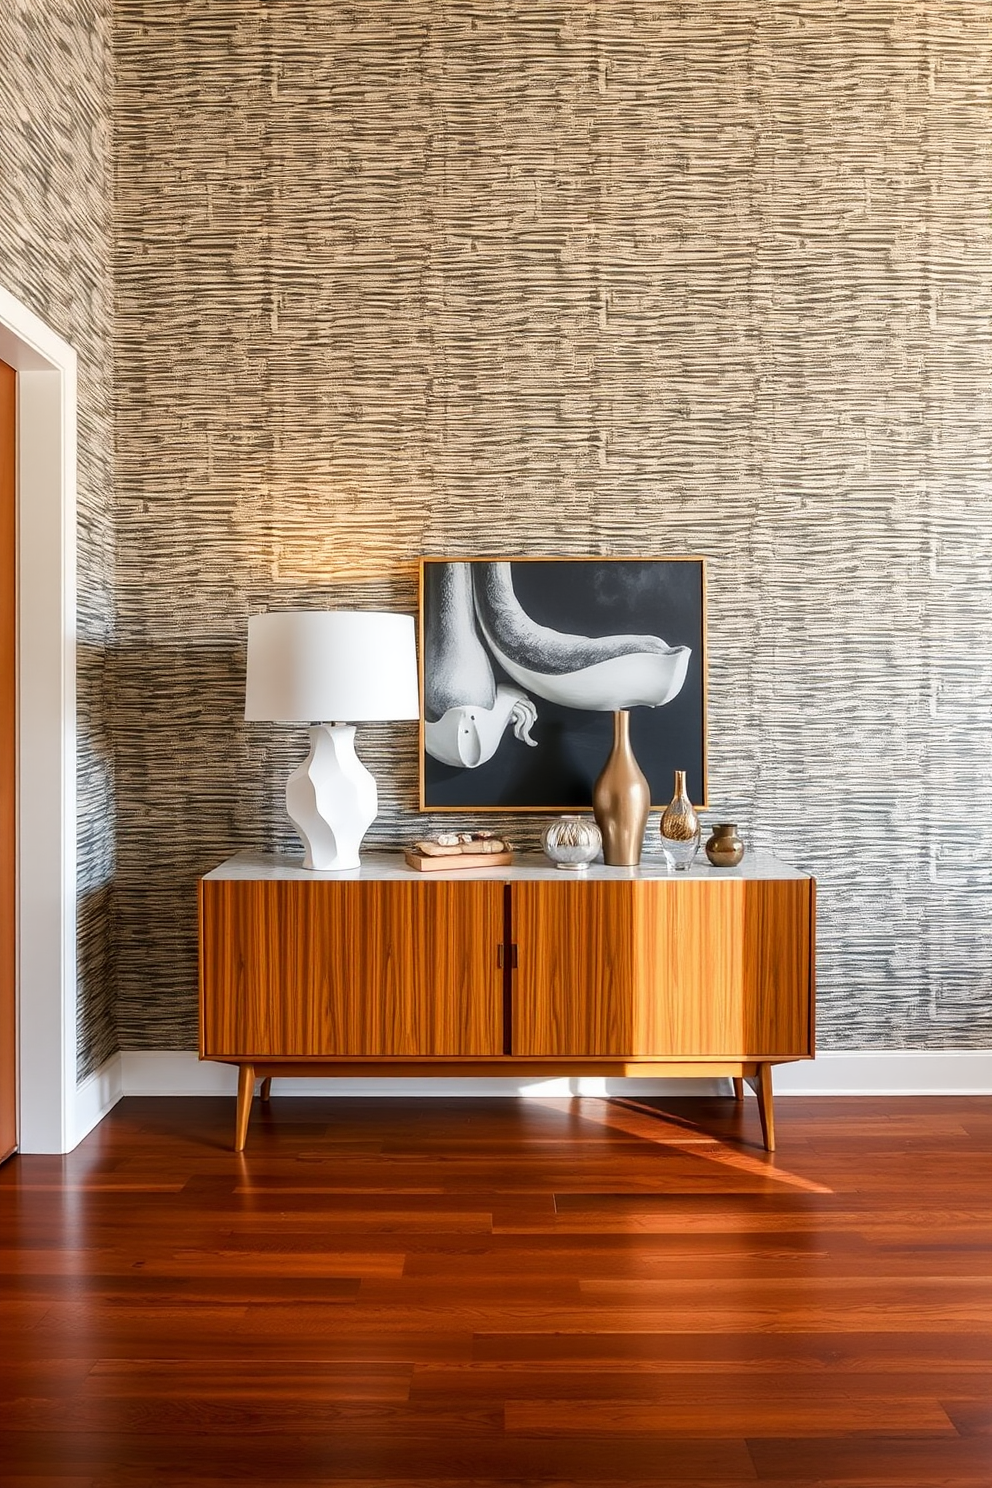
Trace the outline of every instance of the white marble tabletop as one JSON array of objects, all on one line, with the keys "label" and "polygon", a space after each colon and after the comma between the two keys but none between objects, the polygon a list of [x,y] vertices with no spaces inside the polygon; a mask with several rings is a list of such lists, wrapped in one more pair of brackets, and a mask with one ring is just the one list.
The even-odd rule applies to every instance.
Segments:
[{"label": "white marble tabletop", "polygon": [[716,868],[710,865],[701,849],[691,869],[678,871],[670,869],[660,854],[645,854],[639,867],[607,867],[599,860],[580,872],[560,870],[539,852],[517,852],[512,866],[490,869],[443,869],[424,872],[408,867],[401,852],[368,851],[363,852],[358,870],[326,871],[304,869],[301,858],[278,854],[246,851],[236,854],[205,875],[206,879],[274,880],[278,879],[347,881],[352,880],[396,880],[486,879],[505,882],[525,880],[596,881],[677,879],[682,881],[703,879],[776,880],[806,879],[812,876],[763,851],[746,851],[743,860],[736,868]]}]

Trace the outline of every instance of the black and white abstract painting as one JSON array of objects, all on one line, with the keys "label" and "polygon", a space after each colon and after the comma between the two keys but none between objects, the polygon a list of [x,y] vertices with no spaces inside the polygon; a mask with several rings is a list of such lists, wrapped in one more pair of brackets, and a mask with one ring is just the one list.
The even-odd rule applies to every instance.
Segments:
[{"label": "black and white abstract painting", "polygon": [[657,807],[672,797],[674,771],[684,768],[693,802],[705,805],[705,580],[703,559],[423,559],[421,569],[423,698],[422,809],[589,810],[593,787],[612,746],[614,710],[630,709],[632,745]]}]

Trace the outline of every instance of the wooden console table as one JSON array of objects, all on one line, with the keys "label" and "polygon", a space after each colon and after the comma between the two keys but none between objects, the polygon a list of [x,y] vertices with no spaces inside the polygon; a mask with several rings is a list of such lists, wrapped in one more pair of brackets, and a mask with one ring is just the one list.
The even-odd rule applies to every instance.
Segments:
[{"label": "wooden console table", "polygon": [[815,880],[764,854],[750,852],[737,869],[716,870],[703,863],[677,875],[658,862],[633,869],[594,866],[583,874],[562,873],[534,854],[503,870],[417,874],[397,855],[368,853],[360,870],[338,873],[306,871],[292,858],[243,852],[200,880],[200,1058],[239,1066],[235,1150],[243,1150],[257,1077],[267,1098],[272,1076],[730,1076],[740,1100],[746,1079],[756,1091],[766,1149],[774,1149],[771,1068],[778,1063],[813,1057]]}]

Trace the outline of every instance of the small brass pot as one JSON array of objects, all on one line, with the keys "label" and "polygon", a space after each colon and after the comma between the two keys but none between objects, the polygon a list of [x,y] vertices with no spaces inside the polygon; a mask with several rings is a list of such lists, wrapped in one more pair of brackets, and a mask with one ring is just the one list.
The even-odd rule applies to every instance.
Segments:
[{"label": "small brass pot", "polygon": [[737,833],[736,823],[724,823],[716,826],[705,845],[706,855],[711,864],[717,867],[733,867],[739,864],[744,854],[744,843]]}]

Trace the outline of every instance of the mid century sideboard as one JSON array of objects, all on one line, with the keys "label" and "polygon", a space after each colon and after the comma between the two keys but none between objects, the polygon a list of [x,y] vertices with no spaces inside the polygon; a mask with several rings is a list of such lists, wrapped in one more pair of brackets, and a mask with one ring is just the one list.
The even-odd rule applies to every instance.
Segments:
[{"label": "mid century sideboard", "polygon": [[354,872],[316,873],[283,856],[242,852],[206,875],[200,882],[200,1057],[239,1066],[235,1147],[244,1148],[256,1078],[267,1098],[272,1076],[474,1075],[733,1076],[738,1100],[748,1079],[758,1096],[765,1146],[774,1149],[771,1068],[778,1063],[813,1057],[815,886],[813,878],[761,853],[749,853],[737,869],[713,870],[705,861],[683,874],[658,863],[633,869],[595,866],[580,874],[561,872],[534,854],[508,869],[421,873],[408,869],[399,855],[368,853]]}]

